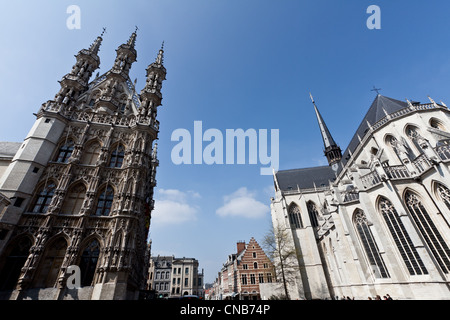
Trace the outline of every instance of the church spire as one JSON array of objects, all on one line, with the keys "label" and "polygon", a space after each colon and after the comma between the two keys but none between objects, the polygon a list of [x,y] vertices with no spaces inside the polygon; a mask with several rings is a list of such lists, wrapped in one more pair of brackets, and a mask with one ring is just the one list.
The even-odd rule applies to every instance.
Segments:
[{"label": "church spire", "polygon": [[330,133],[319,111],[310,92],[310,97],[314,106],[315,111],[317,119],[321,133],[324,145],[324,152],[330,166],[337,169],[337,163],[342,159],[342,153],[340,147],[336,143]]}]

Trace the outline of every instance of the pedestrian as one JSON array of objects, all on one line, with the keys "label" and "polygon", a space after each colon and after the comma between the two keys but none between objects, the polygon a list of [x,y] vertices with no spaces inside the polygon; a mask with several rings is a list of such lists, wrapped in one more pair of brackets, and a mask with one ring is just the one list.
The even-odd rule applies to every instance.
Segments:
[{"label": "pedestrian", "polygon": [[381,297],[378,295],[376,295],[375,300],[381,300]]},{"label": "pedestrian", "polygon": [[393,300],[392,297],[391,298],[389,294],[386,294],[387,298],[387,300]]},{"label": "pedestrian", "polygon": [[371,298],[369,295],[368,300],[372,300],[372,296]]}]

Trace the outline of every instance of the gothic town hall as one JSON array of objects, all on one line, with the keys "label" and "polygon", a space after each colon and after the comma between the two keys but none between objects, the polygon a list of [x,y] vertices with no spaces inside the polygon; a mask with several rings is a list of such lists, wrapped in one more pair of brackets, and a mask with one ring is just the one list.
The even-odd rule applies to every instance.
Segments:
[{"label": "gothic town hall", "polygon": [[[137,57],[135,46],[137,34],[133,32],[128,41],[119,46],[114,64],[105,74],[91,77],[101,63],[98,54],[103,34],[95,39],[91,46],[78,52],[75,65],[60,81],[61,88],[53,100],[45,102],[37,112],[35,123],[22,143],[0,142],[0,299],[136,299],[145,282],[149,258],[147,239],[153,202],[153,190],[156,184],[155,174],[158,164],[155,141],[158,136],[157,108],[162,104],[161,86],[167,74],[163,64],[163,47],[156,55],[156,60],[148,66],[145,86],[139,94],[129,76],[130,68]],[[72,290],[66,285],[69,266],[79,266],[81,288]]]}]

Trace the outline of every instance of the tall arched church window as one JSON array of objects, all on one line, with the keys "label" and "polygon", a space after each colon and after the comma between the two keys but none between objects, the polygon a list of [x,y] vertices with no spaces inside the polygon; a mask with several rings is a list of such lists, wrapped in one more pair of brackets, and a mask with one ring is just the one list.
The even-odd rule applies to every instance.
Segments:
[{"label": "tall arched church window", "polygon": [[81,209],[85,198],[86,192],[86,187],[81,183],[79,183],[69,189],[61,211],[62,214],[79,214],[79,213]]},{"label": "tall arched church window", "polygon": [[39,268],[34,280],[34,286],[40,288],[54,287],[58,278],[60,271],[61,266],[66,252],[67,246],[67,241],[61,237],[56,240],[52,242],[46,250],[44,255],[39,266]]},{"label": "tall arched church window", "polygon": [[100,143],[97,142],[93,142],[86,146],[82,156],[81,163],[87,165],[95,165],[99,156],[101,147]]},{"label": "tall arched church window", "polygon": [[372,271],[376,278],[389,278],[390,276],[384,262],[372,233],[369,227],[367,219],[365,213],[361,210],[358,209],[355,213],[354,218],[354,223],[364,250],[368,259],[369,264]]},{"label": "tall arched church window", "polygon": [[72,154],[74,149],[74,144],[73,140],[69,139],[59,148],[56,160],[54,161],[61,163],[66,163],[69,161],[68,160]]},{"label": "tall arched church window", "polygon": [[318,213],[319,215],[316,205],[312,202],[310,200],[307,204],[307,207],[310,220],[313,227],[318,227]]},{"label": "tall arched church window", "polygon": [[299,207],[295,204],[291,204],[291,205],[288,212],[289,220],[291,227],[291,228],[298,229],[303,227],[300,211]]},{"label": "tall arched church window", "polygon": [[14,289],[20,276],[22,267],[23,267],[27,259],[29,254],[29,250],[32,245],[30,238],[26,237],[22,237],[17,241],[11,244],[13,246],[12,249],[7,248],[6,252],[10,251],[7,257],[3,260],[4,264],[0,272],[0,290],[10,290]]},{"label": "tall arched church window", "polygon": [[53,197],[56,187],[54,183],[49,183],[48,185],[41,187],[32,207],[32,212],[35,213],[46,213],[49,206]]},{"label": "tall arched church window", "polygon": [[123,163],[125,153],[125,149],[122,144],[118,144],[113,150],[111,154],[111,155],[108,167],[109,166],[111,168],[121,168]]},{"label": "tall arched church window", "polygon": [[107,186],[101,192],[97,202],[96,208],[95,215],[100,216],[108,216],[110,213],[111,208],[114,197],[114,192],[112,188],[113,187]]},{"label": "tall arched church window", "polygon": [[429,274],[424,264],[412,242],[407,231],[404,226],[402,221],[398,215],[396,210],[390,201],[385,198],[381,198],[379,202],[379,208],[397,247],[410,275],[414,275]]},{"label": "tall arched church window", "polygon": [[94,238],[84,250],[82,254],[80,264],[81,282],[81,286],[91,286],[94,277],[97,264],[99,258],[100,250],[100,246],[98,241]]},{"label": "tall arched church window", "polygon": [[444,273],[449,273],[450,269],[450,251],[448,246],[431,218],[425,207],[417,195],[411,192],[407,192],[405,195],[405,200],[408,210],[425,241],[439,265]]}]

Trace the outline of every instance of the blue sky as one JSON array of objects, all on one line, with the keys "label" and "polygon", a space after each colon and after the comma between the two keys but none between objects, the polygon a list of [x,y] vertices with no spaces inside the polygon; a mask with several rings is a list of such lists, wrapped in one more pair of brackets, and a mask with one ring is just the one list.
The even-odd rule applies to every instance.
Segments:
[{"label": "blue sky", "polygon": [[[273,193],[272,177],[259,175],[261,164],[226,165],[174,165],[171,159],[171,150],[178,143],[171,141],[172,131],[185,128],[193,135],[194,121],[202,121],[203,129],[216,128],[225,135],[226,129],[279,129],[279,170],[326,165],[322,143],[309,94],[310,90],[335,140],[344,150],[376,95],[371,89],[374,85],[382,89],[381,94],[401,100],[427,101],[427,96],[450,105],[450,44],[449,23],[450,3],[446,1],[321,0],[307,1],[293,0],[267,1],[259,0],[71,1],[18,1],[3,3],[0,15],[0,94],[2,105],[0,141],[22,141],[35,120],[34,114],[43,102],[52,99],[59,89],[58,80],[71,69],[78,51],[89,46],[106,26],[107,32],[100,50],[100,73],[106,72],[113,64],[116,48],[127,40],[137,24],[139,28],[137,40],[138,61],[134,63],[130,73],[131,80],[137,78],[137,91],[141,90],[145,80],[145,69],[155,58],[161,43],[165,41],[165,63],[167,78],[163,85],[163,106],[159,108],[158,118],[161,124],[158,144],[160,165],[157,172],[156,209],[153,216],[150,234],[153,254],[195,257],[205,271],[205,281],[212,282],[229,254],[235,251],[237,240],[261,240],[270,227],[270,197]],[[367,7],[374,4],[381,8],[381,30],[370,30],[366,27]],[[81,8],[81,29],[67,29],[67,7],[74,4]]]}]

